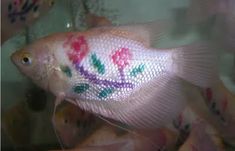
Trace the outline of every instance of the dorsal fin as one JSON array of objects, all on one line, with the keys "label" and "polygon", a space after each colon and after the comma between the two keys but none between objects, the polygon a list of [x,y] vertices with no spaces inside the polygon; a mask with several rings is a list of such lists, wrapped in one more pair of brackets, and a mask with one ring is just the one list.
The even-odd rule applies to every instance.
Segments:
[{"label": "dorsal fin", "polygon": [[169,27],[169,23],[170,22],[161,20],[162,21],[156,21],[147,23],[135,24],[124,25],[116,26],[108,26],[96,28],[93,30],[98,30],[98,33],[106,33],[106,32],[113,35],[118,36],[125,38],[126,38],[141,42],[142,43],[146,46],[152,46],[160,39],[165,35],[167,27],[168,29]]}]

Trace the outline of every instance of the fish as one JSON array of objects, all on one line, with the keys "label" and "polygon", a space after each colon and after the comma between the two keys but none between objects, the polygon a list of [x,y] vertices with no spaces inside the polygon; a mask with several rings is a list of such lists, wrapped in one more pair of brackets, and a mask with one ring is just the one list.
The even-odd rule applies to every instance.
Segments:
[{"label": "fish", "polygon": [[[206,88],[191,87],[187,87],[187,90],[188,98],[190,101],[189,106],[192,111],[193,111],[197,118],[205,120],[209,125],[215,129],[218,135],[222,138],[224,142],[233,146],[235,145],[235,133],[234,129],[235,119],[234,109],[235,105],[235,95],[228,90],[225,86],[222,80],[218,80],[213,86]],[[175,123],[183,123],[178,121]]]},{"label": "fish", "polygon": [[210,87],[218,77],[217,66],[217,56],[208,43],[198,43],[181,46],[173,48],[155,48],[151,47],[157,40],[161,39],[169,25],[160,21],[147,23],[94,28],[83,32],[69,32],[53,34],[36,41],[21,49],[12,54],[11,59],[21,73],[32,79],[32,81],[45,90],[50,92],[56,96],[55,107],[64,100],[68,101],[78,106],[82,109],[104,117],[119,121],[128,125],[138,128],[150,128],[161,127],[173,119],[184,107],[185,101],[182,84],[183,80],[201,87]]},{"label": "fish", "polygon": [[5,42],[7,40],[12,36],[18,33],[23,30],[27,27],[35,23],[40,17],[45,15],[52,7],[55,3],[54,0],[5,0],[1,2],[2,7],[1,12],[2,23],[1,26],[1,43]]},{"label": "fish", "polygon": [[76,146],[71,149],[68,149],[68,151],[77,150],[91,151],[94,150],[110,150],[111,147],[112,149],[116,151],[127,150],[139,151],[144,150],[148,151],[163,150],[169,150],[169,151],[173,149],[175,145],[177,136],[174,132],[166,128],[157,129],[153,130],[135,130],[127,131],[123,130],[118,127],[113,126],[103,122],[102,126],[96,130],[84,140],[83,140]]},{"label": "fish", "polygon": [[209,20],[214,20],[214,24],[211,28],[213,29],[210,38],[213,39],[215,44],[216,44],[227,51],[230,52],[234,53],[235,51],[235,1],[233,0],[191,0],[191,4],[189,6],[188,10],[187,17],[190,23],[197,24],[199,24],[205,22]]},{"label": "fish", "polygon": [[67,147],[73,147],[82,141],[92,133],[98,128],[100,127],[100,123],[101,123],[100,119],[96,117],[92,114],[87,112],[85,112],[73,104],[69,103],[64,103],[60,108],[59,106],[55,114],[55,124],[54,126],[57,133],[62,143]]},{"label": "fish", "polygon": [[226,88],[221,80],[217,82],[217,84],[212,87],[207,88],[202,90],[202,97],[204,98],[206,106],[208,107],[209,112],[209,116],[208,120],[214,127],[219,133],[219,134],[227,144],[229,144],[233,146],[235,146],[235,132],[234,128],[235,124],[235,114],[234,110],[235,106],[235,95]]},{"label": "fish", "polygon": [[[202,115],[206,113],[201,111],[199,115],[195,110],[195,104],[191,105],[193,106],[187,106],[183,111],[178,117],[178,118],[173,121],[173,129],[171,126],[171,130],[172,130],[177,129],[175,130],[178,131],[178,136],[177,140],[176,147],[179,147],[178,151],[209,151],[220,150],[220,151],[224,150],[224,146],[222,137],[219,132],[210,121],[205,117],[208,115]],[[197,106],[201,108],[207,108],[206,104],[201,103],[197,105]],[[208,112],[205,114],[209,114]]]},{"label": "fish", "polygon": [[30,120],[30,113],[26,106],[25,106],[24,102],[21,102],[13,106],[4,112],[3,111],[2,118],[2,126],[3,130],[6,134],[9,139],[13,144],[15,148],[20,148],[24,147],[25,148],[30,147],[31,140],[30,142],[31,135],[30,133],[31,127],[29,122]]},{"label": "fish", "polygon": [[206,126],[205,122],[196,122],[198,123],[194,123],[193,126],[192,130],[188,138],[185,142],[180,148],[179,151],[224,151],[224,147],[222,143],[222,140],[215,135],[211,134],[210,133],[206,131]]},{"label": "fish", "polygon": [[177,117],[177,118],[173,120],[169,128],[174,131],[176,131],[178,135],[177,138],[177,142],[175,146],[179,146],[183,145],[188,138],[192,130],[192,125],[200,119],[202,118],[197,114],[197,113],[192,110],[191,106],[187,105],[184,109]]},{"label": "fish", "polygon": [[[160,148],[163,149],[169,149],[173,148],[176,142],[177,135],[172,131],[166,128],[158,129],[153,131],[149,130],[141,130],[135,131],[131,130],[131,132],[124,129],[120,128],[121,127],[118,123],[118,127],[109,124],[97,117],[96,117],[90,113],[83,111],[73,104],[67,102],[60,106],[57,110],[55,114],[55,129],[58,134],[59,138],[63,144],[67,147],[76,149],[80,150],[84,149],[88,150],[93,148],[96,149],[100,148],[104,150],[108,146],[116,146],[117,150],[120,148],[126,148],[122,145],[134,144],[129,147],[135,150],[139,150],[144,149],[149,151],[152,149]],[[150,144],[154,141],[155,145]]]}]

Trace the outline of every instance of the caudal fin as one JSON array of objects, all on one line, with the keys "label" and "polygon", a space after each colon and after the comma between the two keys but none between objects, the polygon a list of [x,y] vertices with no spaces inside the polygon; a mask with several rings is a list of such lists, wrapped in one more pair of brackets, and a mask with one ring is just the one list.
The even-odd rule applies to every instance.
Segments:
[{"label": "caudal fin", "polygon": [[214,48],[209,45],[204,43],[202,44],[194,44],[176,48],[173,51],[173,65],[171,70],[176,73],[176,75],[189,82],[195,85],[202,87],[209,87],[213,85],[216,81],[218,78],[218,67],[217,62],[218,64],[218,58],[217,51],[213,49]]}]

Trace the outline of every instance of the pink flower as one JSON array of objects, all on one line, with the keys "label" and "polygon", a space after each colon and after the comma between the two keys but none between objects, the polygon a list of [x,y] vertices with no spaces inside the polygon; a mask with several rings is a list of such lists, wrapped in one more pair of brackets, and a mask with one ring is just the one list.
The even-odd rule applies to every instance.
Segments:
[{"label": "pink flower", "polygon": [[74,63],[80,63],[83,58],[88,54],[89,50],[88,45],[86,41],[84,36],[75,37],[74,34],[71,38],[71,35],[64,44],[65,48],[68,44],[70,48],[70,49],[68,53],[68,56],[70,60]]},{"label": "pink flower", "polygon": [[128,65],[129,65],[129,62],[132,56],[128,48],[123,48],[119,49],[116,51],[115,52],[111,57],[112,57],[113,63],[117,65],[119,69],[120,68],[123,68]]}]

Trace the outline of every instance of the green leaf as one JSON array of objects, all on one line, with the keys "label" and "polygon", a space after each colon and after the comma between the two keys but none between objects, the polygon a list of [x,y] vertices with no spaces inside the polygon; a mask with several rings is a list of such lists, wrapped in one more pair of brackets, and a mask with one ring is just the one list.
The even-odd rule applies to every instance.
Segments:
[{"label": "green leaf", "polygon": [[66,75],[66,76],[71,78],[72,77],[72,73],[70,68],[67,66],[60,66],[61,71]]},{"label": "green leaf", "polygon": [[112,94],[114,91],[114,89],[112,88],[104,88],[99,94],[98,96],[100,99],[108,97],[108,95]]},{"label": "green leaf", "polygon": [[130,76],[135,77],[139,74],[143,73],[145,68],[145,65],[144,64],[140,64],[139,66],[133,68],[130,73]]},{"label": "green leaf", "polygon": [[89,84],[83,83],[80,84],[76,86],[74,86],[73,91],[76,93],[80,93],[78,94],[83,93],[89,89]]},{"label": "green leaf", "polygon": [[98,73],[100,74],[104,74],[105,72],[105,65],[101,63],[101,60],[97,58],[96,54],[92,54],[91,57],[92,64],[95,69],[97,69]]}]

